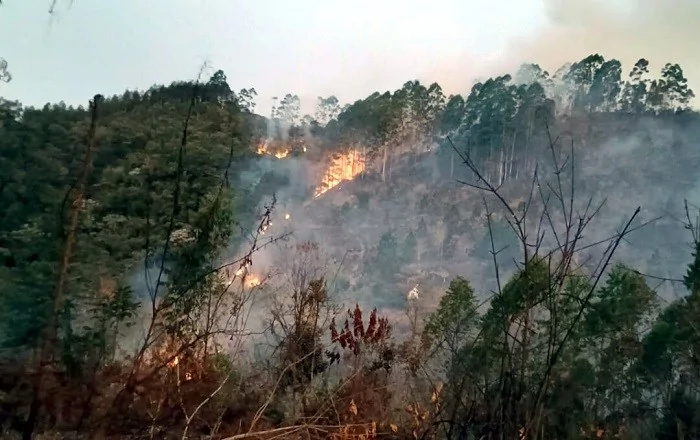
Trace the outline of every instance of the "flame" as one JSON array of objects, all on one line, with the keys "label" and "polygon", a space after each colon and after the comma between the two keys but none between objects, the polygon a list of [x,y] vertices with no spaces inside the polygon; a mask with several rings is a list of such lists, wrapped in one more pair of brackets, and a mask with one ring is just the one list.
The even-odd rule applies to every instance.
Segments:
[{"label": "flame", "polygon": [[273,155],[279,159],[282,159],[288,156],[291,150],[287,147],[283,147],[279,149],[273,149],[275,150],[269,148],[270,146],[268,142],[264,142],[259,144],[256,150],[256,153],[262,155]]},{"label": "flame", "polygon": [[291,214],[287,213],[285,215],[285,220],[289,220],[290,219],[290,215]]},{"label": "flame", "polygon": [[262,284],[262,280],[256,275],[250,275],[246,277],[245,282],[245,287],[246,287],[250,288],[259,286]]},{"label": "flame", "polygon": [[351,150],[345,153],[338,153],[333,156],[331,163],[325,172],[320,185],[316,188],[314,198],[318,197],[336,186],[343,181],[352,179],[364,171],[366,164],[364,154],[356,150]]},{"label": "flame", "polygon": [[236,280],[240,283],[246,288],[251,288],[256,287],[262,285],[263,280],[260,276],[253,274],[248,273],[247,268],[244,267],[239,269],[234,276],[227,279],[226,282],[226,288],[230,287]]},{"label": "flame", "polygon": [[[172,369],[175,369],[179,364],[179,356],[176,356],[173,360],[168,363],[167,366]],[[191,372],[185,372],[184,377],[185,381],[187,381],[192,380],[193,376]],[[178,371],[179,373],[179,368]],[[179,382],[179,377],[178,380]]]}]

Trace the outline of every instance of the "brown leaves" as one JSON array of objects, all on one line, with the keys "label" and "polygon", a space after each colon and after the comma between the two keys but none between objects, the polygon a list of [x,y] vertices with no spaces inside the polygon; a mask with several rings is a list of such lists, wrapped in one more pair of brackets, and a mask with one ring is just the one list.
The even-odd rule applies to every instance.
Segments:
[{"label": "brown leaves", "polygon": [[388,340],[392,331],[387,318],[378,317],[377,308],[373,309],[370,315],[367,327],[364,324],[362,311],[357,304],[354,310],[348,310],[348,317],[345,321],[342,330],[338,331],[335,319],[332,320],[330,327],[332,342],[336,342],[340,344],[343,349],[350,349],[357,357],[360,353],[360,347],[363,343],[369,345],[378,345]]},{"label": "brown leaves", "polygon": [[[377,422],[373,420],[368,423],[349,423],[339,428],[337,434],[332,437],[345,440],[343,439],[353,438],[363,440],[372,440],[377,438]],[[348,412],[354,416],[358,416],[358,408],[354,399],[351,399],[348,409]]]}]

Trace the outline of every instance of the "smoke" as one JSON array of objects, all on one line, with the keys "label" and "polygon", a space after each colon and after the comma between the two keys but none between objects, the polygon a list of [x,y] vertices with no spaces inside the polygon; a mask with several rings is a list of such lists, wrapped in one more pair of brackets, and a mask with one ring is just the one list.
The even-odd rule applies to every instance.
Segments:
[{"label": "smoke", "polygon": [[700,14],[700,2],[693,0],[543,0],[548,23],[531,37],[510,42],[505,55],[499,62],[498,68],[512,70],[517,65],[524,62],[532,62],[552,71],[567,62],[575,61],[593,53],[599,53],[608,59],[615,58],[621,61],[626,71],[641,57],[650,61],[653,73],[657,73],[666,62],[680,63],[691,87],[700,87],[700,60],[697,56],[696,43],[700,37],[700,29],[696,21]]},{"label": "smoke", "polygon": [[[509,42],[501,53],[479,58],[466,53],[456,59],[445,57],[443,63],[433,63],[418,77],[427,82],[437,81],[448,92],[465,93],[475,78],[508,72],[514,74],[521,63],[536,63],[552,73],[561,66],[594,53],[621,60],[626,73],[638,58],[649,59],[654,74],[667,62],[680,63],[691,86],[700,90],[700,59],[696,58],[694,45],[700,35],[694,20],[700,16],[700,3],[696,0],[543,0],[547,23],[528,37]],[[700,132],[651,120],[640,122],[639,132],[608,139],[601,145],[587,146],[596,153],[580,156],[579,177],[583,187],[577,195],[583,200],[590,196],[599,201],[609,199],[587,234],[587,243],[611,236],[638,205],[642,207],[641,221],[661,219],[633,234],[623,243],[617,258],[641,270],[658,276],[678,278],[689,258],[688,239],[681,223],[684,197],[698,203],[700,182],[695,173],[700,160],[691,150],[700,138]],[[367,250],[376,245],[380,234],[388,230],[398,231],[398,238],[403,240],[408,230],[417,228],[416,202],[421,196],[418,189],[420,183],[437,199],[448,200],[439,193],[446,189],[435,182],[420,182],[414,167],[406,173],[404,185],[391,183],[399,194],[390,199],[387,193],[393,189],[365,181],[347,185],[351,197],[364,192],[381,201],[368,209],[355,206],[334,225],[328,223],[339,210],[333,199],[346,200],[335,191],[321,200],[310,199],[309,189],[318,183],[323,164],[306,156],[292,156],[279,160],[268,155],[253,161],[239,177],[241,187],[256,188],[272,175],[287,181],[275,190],[278,202],[268,237],[293,233],[289,240],[272,245],[254,253],[252,270],[257,274],[273,273],[269,283],[276,288],[286,283],[284,271],[296,243],[312,239],[340,261],[329,261],[326,273],[329,278],[353,270],[358,278],[364,277],[362,264],[345,260],[345,253],[356,247]],[[415,270],[427,273],[447,272],[446,279],[458,275],[476,276],[478,272],[489,271],[487,259],[465,254],[461,247],[458,263],[421,262]],[[395,78],[387,78],[378,61],[346,79],[355,90],[365,87],[372,80],[372,90],[384,90]],[[368,299],[378,306],[391,302],[392,287],[387,285],[382,297],[353,298],[361,302]],[[252,322],[262,323],[266,317],[265,303],[261,303]],[[247,247],[245,243],[228,251],[230,258],[240,257]],[[687,149],[669,154],[672,145],[679,140]],[[272,136],[280,129],[268,124],[268,135]],[[355,236],[360,243],[350,245],[346,235]],[[669,182],[668,176],[674,176],[675,182]],[[412,78],[398,78],[399,83]],[[436,167],[435,161],[424,164]],[[434,225],[429,222],[430,234]]]}]

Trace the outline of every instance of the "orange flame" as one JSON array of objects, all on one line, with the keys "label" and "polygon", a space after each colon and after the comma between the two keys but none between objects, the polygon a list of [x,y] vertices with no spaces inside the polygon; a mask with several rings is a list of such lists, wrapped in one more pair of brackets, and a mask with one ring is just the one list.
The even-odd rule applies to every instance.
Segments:
[{"label": "orange flame", "polygon": [[256,153],[262,155],[273,155],[279,159],[287,157],[290,152],[290,148],[286,147],[279,149],[275,149],[273,150],[269,148],[269,144],[266,142],[262,142],[264,143],[259,144],[256,150]]},{"label": "orange flame", "polygon": [[179,358],[177,355],[173,360],[168,363],[168,366],[171,368],[175,368],[179,363]]},{"label": "orange flame", "polygon": [[224,276],[224,283],[227,289],[231,285],[238,280],[245,288],[251,288],[259,286],[263,284],[263,279],[259,276],[248,272],[247,267],[240,267],[236,272],[234,276],[230,277]]},{"label": "orange flame", "polygon": [[345,153],[337,153],[333,155],[332,161],[325,172],[320,185],[316,188],[314,198],[318,197],[335,187],[344,180],[351,180],[364,171],[365,171],[366,161],[363,153],[356,150],[351,150]]},{"label": "orange flame", "polygon": [[245,280],[245,286],[249,288],[256,287],[262,284],[262,280],[256,275],[248,275]]}]

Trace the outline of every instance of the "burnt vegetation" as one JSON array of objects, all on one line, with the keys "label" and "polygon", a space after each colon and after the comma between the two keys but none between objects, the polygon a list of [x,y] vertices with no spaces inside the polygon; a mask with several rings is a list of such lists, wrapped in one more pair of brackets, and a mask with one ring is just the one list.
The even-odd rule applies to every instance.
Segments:
[{"label": "burnt vegetation", "polygon": [[[591,182],[581,178],[579,164],[600,153],[599,147],[608,137],[634,135],[649,149],[657,149],[651,128],[664,123],[674,134],[665,156],[679,153],[700,134],[700,118],[689,106],[694,95],[677,64],[668,64],[651,80],[647,60],[639,60],[626,75],[620,63],[595,54],[550,74],[535,65],[475,84],[468,95],[444,96],[440,86],[411,81],[395,92],[377,93],[342,108],[335,97],[319,98],[315,115],[300,115],[299,98],[291,93],[279,100],[268,119],[254,113],[255,89],[232,90],[221,70],[209,77],[106,98],[97,94],[86,109],[51,103],[39,109],[0,99],[0,425],[3,435],[27,438],[154,438],[269,439],[273,438],[554,439],[700,439],[700,226],[692,203],[680,204],[689,244],[684,278],[651,277],[615,258],[629,236],[657,221],[642,217],[642,207],[633,207],[613,233],[595,233],[606,200],[589,197]],[[348,184],[349,199],[335,210],[329,228],[376,212],[375,205],[396,200],[405,182],[423,189],[401,203],[417,213],[403,226],[385,230],[360,252],[359,275],[351,279],[325,268],[324,243],[301,241],[288,248],[287,283],[275,284],[256,272],[259,253],[289,237],[274,233],[273,219],[280,206],[276,194],[289,180],[271,171],[252,181],[245,175],[261,161],[261,145],[285,150],[272,163],[307,154],[323,158],[359,149],[369,165]],[[408,293],[405,274],[427,261],[472,262],[484,262],[495,287],[478,291],[466,276],[447,273],[447,290],[427,299],[417,286]],[[659,296],[657,280],[683,290],[675,300]],[[370,292],[376,308],[363,297],[341,303],[337,293]],[[700,158],[691,154],[680,164],[679,175],[697,168]],[[254,356],[254,343],[263,340],[268,351]],[[427,286],[440,285],[424,275]]]}]

